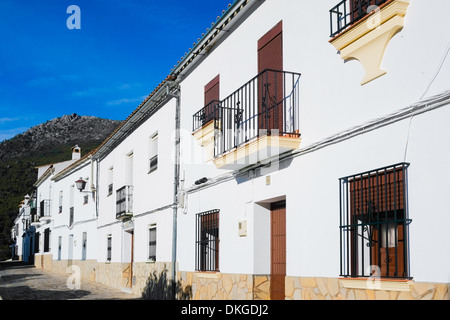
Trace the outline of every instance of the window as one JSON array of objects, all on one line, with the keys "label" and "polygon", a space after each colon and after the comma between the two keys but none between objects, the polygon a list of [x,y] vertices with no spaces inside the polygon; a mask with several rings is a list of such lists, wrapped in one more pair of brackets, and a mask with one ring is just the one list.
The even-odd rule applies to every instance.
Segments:
[{"label": "window", "polygon": [[35,233],[34,246],[34,251],[35,253],[39,253],[40,251],[40,233],[38,232]]},{"label": "window", "polygon": [[396,165],[350,176],[340,179],[340,219],[341,241],[340,245],[341,253],[341,276],[350,277],[368,277],[374,275],[386,278],[410,278],[409,271],[409,257],[408,248],[409,234],[408,227],[411,221],[408,217],[407,202],[407,169],[410,164],[402,163]]},{"label": "window", "polygon": [[84,205],[88,204],[88,202],[89,196],[87,195],[85,195],[83,199],[83,203]]},{"label": "window", "polygon": [[158,133],[153,134],[150,139],[149,154],[149,173],[150,173],[156,170],[158,166]]},{"label": "window", "polygon": [[70,187],[70,203],[69,220],[69,226],[72,226],[74,222],[74,197],[75,187],[76,186],[72,185]]},{"label": "window", "polygon": [[80,259],[85,260],[86,260],[87,248],[87,232],[83,232],[82,237],[82,258]]},{"label": "window", "polygon": [[61,260],[62,246],[62,236],[59,236],[58,239],[58,260]]},{"label": "window", "polygon": [[196,219],[196,247],[195,266],[197,271],[219,271],[219,210],[213,210],[197,214]]},{"label": "window", "polygon": [[72,226],[74,222],[74,207],[72,207],[70,208],[69,217],[69,226]]},{"label": "window", "polygon": [[62,213],[63,199],[63,191],[60,191],[59,194],[59,213]]},{"label": "window", "polygon": [[156,225],[152,225],[149,229],[149,251],[148,260],[151,261],[156,261],[156,248],[157,240],[156,236],[157,230]]},{"label": "window", "polygon": [[113,191],[113,167],[110,167],[108,170],[108,192],[107,196],[108,196],[112,195]]},{"label": "window", "polygon": [[51,232],[50,228],[48,228],[44,230],[44,252],[50,252],[50,236]]},{"label": "window", "polygon": [[112,251],[112,236],[110,235],[108,235],[107,240],[107,256],[106,260],[109,262],[111,261]]}]

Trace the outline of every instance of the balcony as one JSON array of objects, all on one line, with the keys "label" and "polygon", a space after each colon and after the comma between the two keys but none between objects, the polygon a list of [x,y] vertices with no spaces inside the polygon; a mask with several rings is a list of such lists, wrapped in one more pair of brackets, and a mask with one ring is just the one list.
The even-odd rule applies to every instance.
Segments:
[{"label": "balcony", "polygon": [[407,9],[409,5],[409,0],[342,0],[329,11],[330,15],[330,43],[337,49],[344,61],[357,60],[362,64],[366,74],[362,80],[361,86],[387,73],[387,71],[381,68],[381,63],[388,44],[395,35],[402,30]]},{"label": "balcony", "polygon": [[116,191],[116,219],[121,220],[125,220],[131,218],[133,214],[133,186],[125,186]]},{"label": "balcony", "polygon": [[249,81],[222,101],[214,101],[195,114],[193,120],[194,137],[199,141],[201,145],[207,148],[207,153],[213,161],[217,168],[230,169],[234,170],[275,157],[285,152],[298,148],[300,144],[299,121],[299,86],[300,74],[285,71],[265,70]]},{"label": "balcony", "polygon": [[44,221],[51,220],[51,200],[47,199],[46,200],[42,200],[39,205],[38,212],[39,220],[40,222]]},{"label": "balcony", "polygon": [[38,226],[40,225],[39,221],[39,217],[37,213],[37,208],[35,206],[30,209],[30,225],[33,226]]},{"label": "balcony", "polygon": [[336,36],[351,26],[354,25],[370,14],[371,14],[374,9],[375,11],[377,6],[380,6],[387,2],[392,0],[343,0],[338,4],[330,10],[330,21],[331,33],[330,37],[334,37]]}]

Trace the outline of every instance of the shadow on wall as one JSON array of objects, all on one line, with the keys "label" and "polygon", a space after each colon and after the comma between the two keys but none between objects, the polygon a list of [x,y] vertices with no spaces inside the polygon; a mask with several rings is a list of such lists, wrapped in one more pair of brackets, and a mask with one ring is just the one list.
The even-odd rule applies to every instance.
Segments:
[{"label": "shadow on wall", "polygon": [[[174,285],[171,278],[167,274],[169,270],[165,269],[158,275],[156,270],[154,270],[147,280],[147,283],[142,293],[143,299],[152,300],[173,300],[173,295]],[[192,290],[191,286],[187,286],[183,289],[180,280],[176,284],[176,296],[177,300],[190,300],[192,296]]]}]

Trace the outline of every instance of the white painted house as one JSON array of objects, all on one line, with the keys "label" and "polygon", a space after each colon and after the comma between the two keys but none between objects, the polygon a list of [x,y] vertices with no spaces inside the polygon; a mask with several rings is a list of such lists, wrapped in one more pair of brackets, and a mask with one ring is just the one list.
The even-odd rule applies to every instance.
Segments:
[{"label": "white painted house", "polygon": [[[53,213],[51,247],[54,265],[65,258],[82,267],[84,277],[151,298],[206,299],[437,299],[449,299],[450,259],[450,241],[446,235],[450,219],[446,212],[449,173],[443,169],[449,153],[446,143],[449,137],[450,95],[449,22],[445,15],[450,7],[449,1],[389,0],[349,1],[235,0],[194,44],[174,67],[169,75],[92,154],[55,175],[50,167],[38,180],[38,204],[51,196],[54,210],[60,198],[64,212],[59,217]],[[80,177],[87,182],[85,192],[73,191],[76,222],[71,228],[67,221],[72,201],[70,187]],[[87,237],[86,263],[77,263],[84,258],[81,250],[85,232]],[[86,194],[89,202],[83,207],[80,201]],[[83,214],[77,217],[78,205]]]},{"label": "white painted house", "polygon": [[95,163],[92,159],[92,153],[88,153],[84,157],[80,158],[52,177],[54,194],[53,194],[52,209],[54,213],[52,216],[53,220],[52,237],[51,242],[53,258],[52,271],[60,273],[74,272],[72,266],[76,265],[79,269],[81,276],[86,279],[91,280],[95,280],[95,271],[97,256],[97,204],[95,195],[97,180],[97,167]]}]

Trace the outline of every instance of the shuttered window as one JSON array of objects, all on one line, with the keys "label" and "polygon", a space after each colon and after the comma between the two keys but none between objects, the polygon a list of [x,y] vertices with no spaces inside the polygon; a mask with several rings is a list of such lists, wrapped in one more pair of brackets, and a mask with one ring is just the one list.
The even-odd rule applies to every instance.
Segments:
[{"label": "shuttered window", "polygon": [[156,261],[156,250],[157,240],[156,236],[157,234],[157,230],[156,226],[153,226],[149,228],[149,254],[148,259],[151,261]]},{"label": "shuttered window", "polygon": [[347,177],[340,179],[341,229],[341,275],[346,276],[358,277],[363,276],[370,276],[372,266],[376,266],[378,275],[382,277],[397,278],[409,278],[408,253],[408,226],[411,221],[408,217],[407,204],[407,169],[410,164],[402,163],[397,165],[387,167]]},{"label": "shuttered window", "polygon": [[197,214],[196,219],[196,271],[219,271],[219,210],[213,210]]}]

